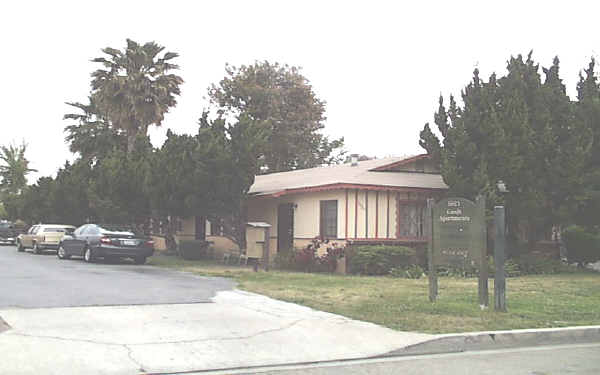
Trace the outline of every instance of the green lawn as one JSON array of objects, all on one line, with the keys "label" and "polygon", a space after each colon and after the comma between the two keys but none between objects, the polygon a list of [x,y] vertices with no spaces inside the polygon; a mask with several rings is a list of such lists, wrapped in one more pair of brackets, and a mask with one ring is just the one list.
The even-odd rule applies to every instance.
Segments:
[{"label": "green lawn", "polygon": [[447,333],[473,331],[575,326],[600,324],[600,273],[585,272],[570,274],[530,276],[507,279],[507,313],[494,313],[493,308],[493,278],[489,281],[491,310],[481,311],[478,305],[477,278],[439,278],[439,300],[433,304],[428,301],[428,284],[426,278],[415,280],[384,277],[368,277],[274,271],[254,273],[251,268],[230,266],[204,261],[186,261],[178,258],[158,255],[149,259],[149,264],[212,276],[233,277],[237,282],[240,289],[258,293],[282,300],[291,302],[404,331],[415,331],[427,333]]}]

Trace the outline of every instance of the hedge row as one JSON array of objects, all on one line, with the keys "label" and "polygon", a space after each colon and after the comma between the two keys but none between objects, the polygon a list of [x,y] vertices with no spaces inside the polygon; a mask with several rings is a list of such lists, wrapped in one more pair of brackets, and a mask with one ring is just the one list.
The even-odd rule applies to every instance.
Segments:
[{"label": "hedge row", "polygon": [[600,260],[600,236],[579,226],[574,225],[567,228],[563,231],[562,235],[567,251],[567,256],[569,263],[576,263],[581,267],[588,263],[592,263]]},{"label": "hedge row", "polygon": [[365,275],[388,275],[393,271],[407,269],[412,266],[417,264],[417,252],[412,248],[401,246],[373,245],[357,245],[347,249],[349,269],[350,273]]}]

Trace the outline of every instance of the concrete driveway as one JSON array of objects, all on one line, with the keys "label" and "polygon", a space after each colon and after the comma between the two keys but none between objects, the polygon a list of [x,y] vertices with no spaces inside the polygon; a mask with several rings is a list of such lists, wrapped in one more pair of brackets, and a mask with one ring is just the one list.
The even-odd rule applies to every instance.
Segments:
[{"label": "concrete driveway", "polygon": [[216,278],[207,278],[145,266],[102,264],[88,264],[78,261],[60,261],[54,256],[17,253],[12,247],[0,247],[0,316],[7,324],[0,323],[0,353],[10,361],[0,361],[0,373],[13,374],[120,374],[165,373],[357,358],[379,355],[430,339],[429,335],[401,332],[249,293],[233,289],[232,281]]}]

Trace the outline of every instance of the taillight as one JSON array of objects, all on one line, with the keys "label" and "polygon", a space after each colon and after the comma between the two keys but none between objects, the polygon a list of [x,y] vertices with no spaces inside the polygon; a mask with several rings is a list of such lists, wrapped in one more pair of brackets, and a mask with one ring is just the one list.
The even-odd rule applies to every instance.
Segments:
[{"label": "taillight", "polygon": [[100,243],[103,244],[108,244],[108,245],[112,244],[112,242],[111,238],[104,237],[100,239]]},{"label": "taillight", "polygon": [[152,240],[147,240],[145,243],[146,246],[149,247],[153,247],[154,245],[154,241]]}]

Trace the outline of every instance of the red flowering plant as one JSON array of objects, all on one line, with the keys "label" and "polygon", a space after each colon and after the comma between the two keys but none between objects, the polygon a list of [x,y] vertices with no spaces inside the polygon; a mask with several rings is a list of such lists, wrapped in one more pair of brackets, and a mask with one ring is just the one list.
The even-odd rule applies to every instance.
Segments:
[{"label": "red flowering plant", "polygon": [[[345,257],[345,247],[336,243],[319,237],[314,237],[306,247],[294,250],[285,254],[279,253],[276,262],[280,267],[298,271],[311,272],[334,272],[336,268],[338,259]],[[324,245],[326,245],[326,252],[319,256],[317,251]]]},{"label": "red flowering plant", "polygon": [[326,246],[326,252],[320,256],[317,257],[315,266],[317,272],[328,272],[332,273],[336,270],[338,259],[345,257],[345,245],[341,245],[335,242],[330,242],[328,239],[322,240],[318,238],[313,241],[319,244],[316,248],[320,248],[324,243]]}]

